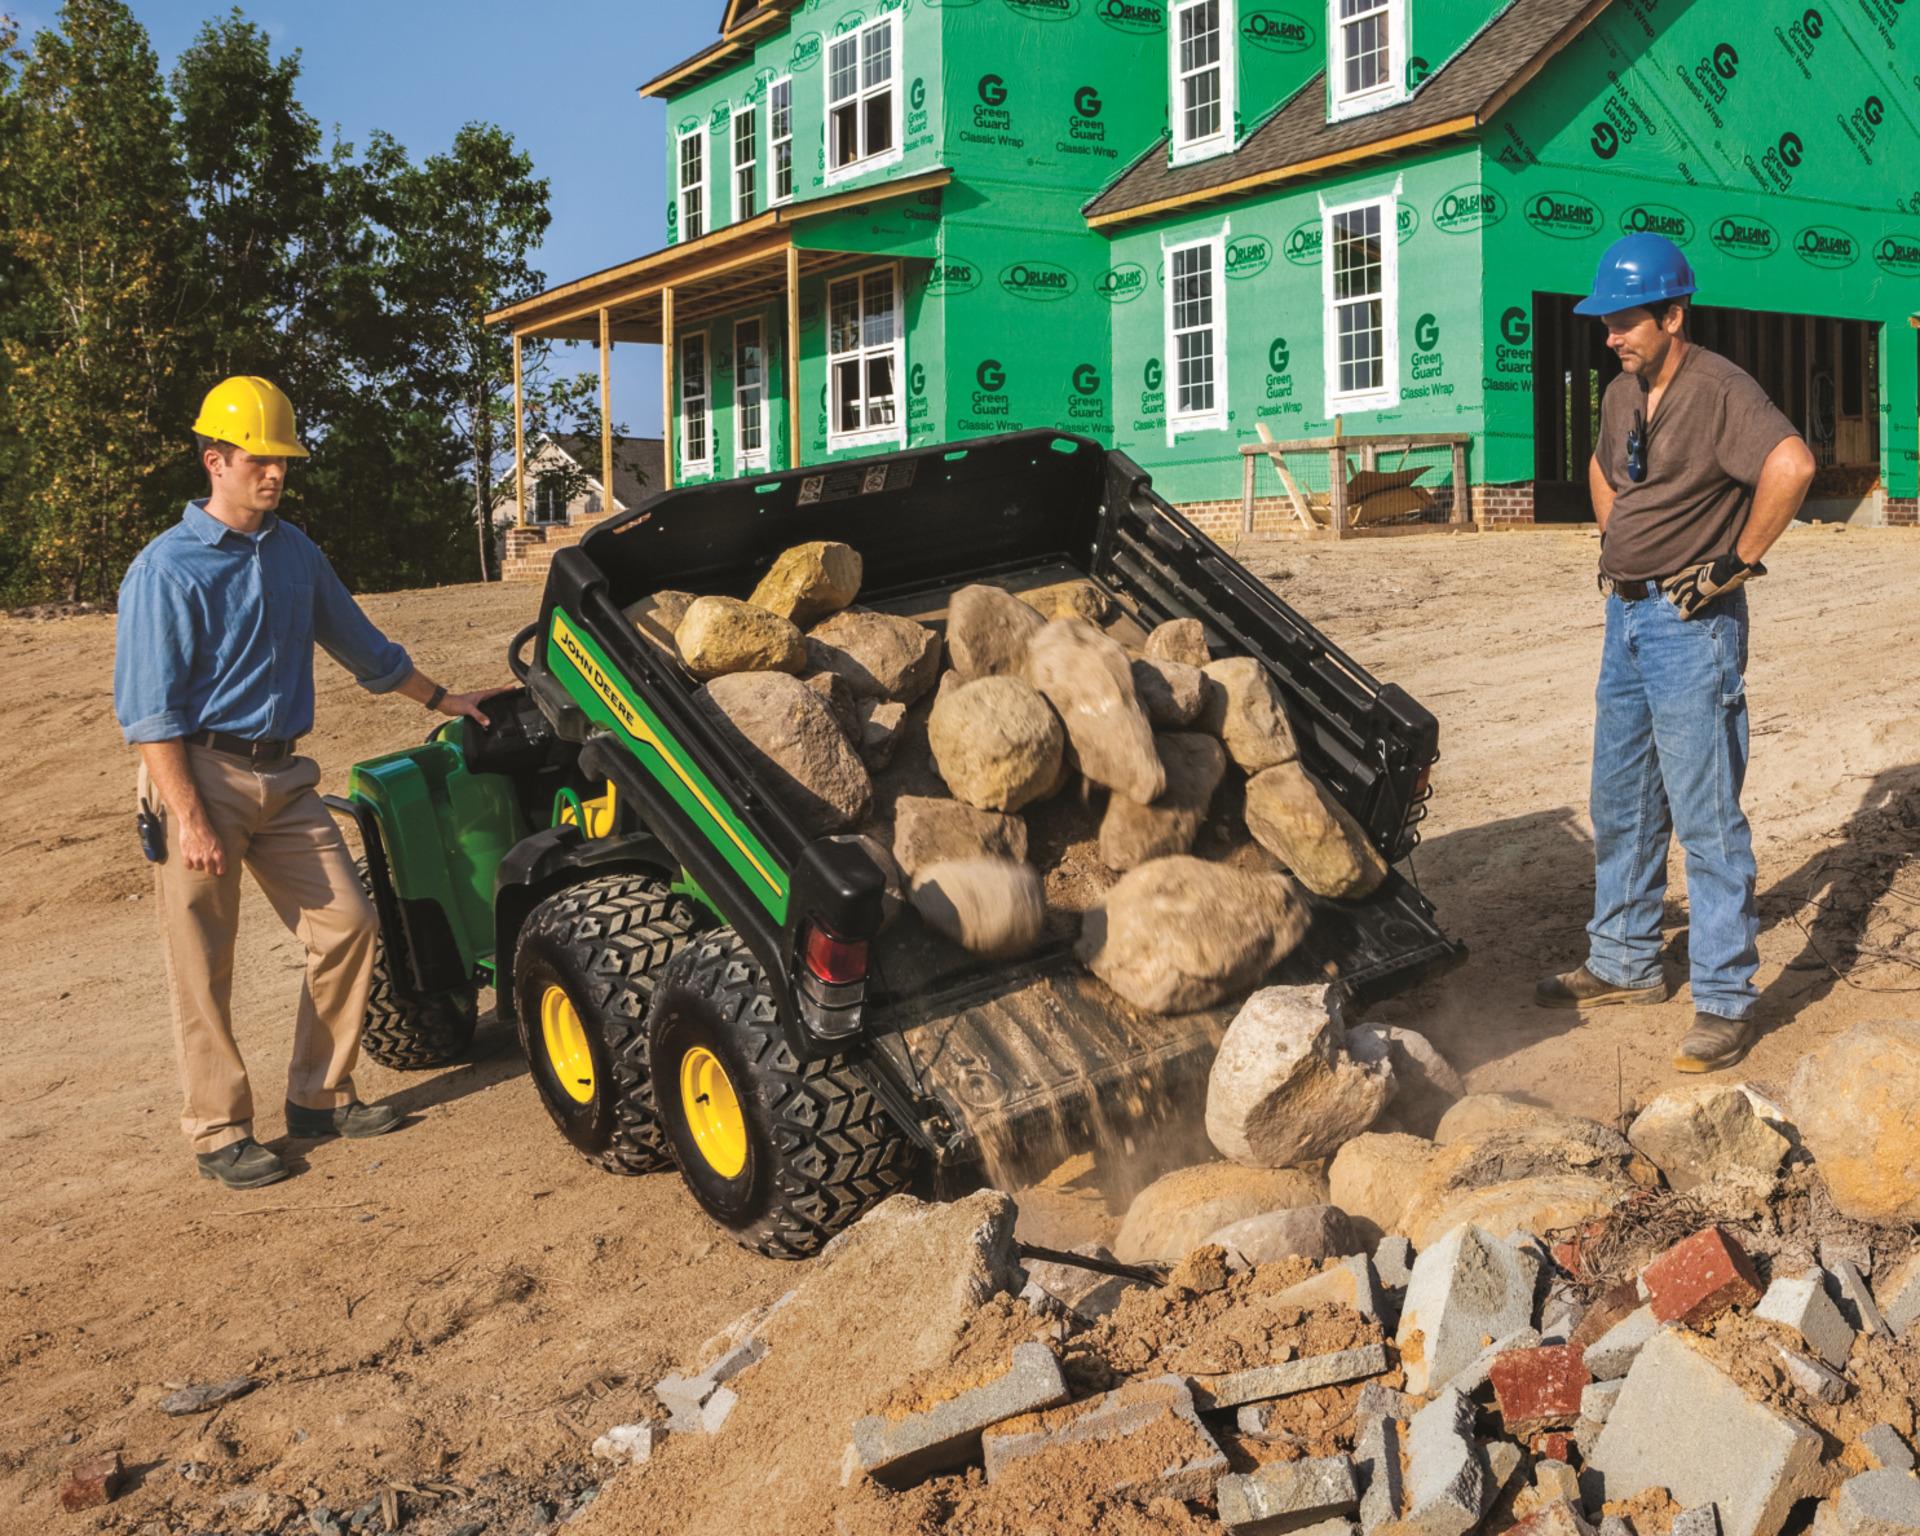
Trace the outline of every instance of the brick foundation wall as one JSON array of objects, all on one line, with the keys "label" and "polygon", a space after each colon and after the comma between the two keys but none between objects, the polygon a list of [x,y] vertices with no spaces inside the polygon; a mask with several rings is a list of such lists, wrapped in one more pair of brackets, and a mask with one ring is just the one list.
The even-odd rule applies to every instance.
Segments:
[{"label": "brick foundation wall", "polygon": [[1533,524],[1534,520],[1534,488],[1532,482],[1475,485],[1470,488],[1470,500],[1475,520],[1492,527]]},{"label": "brick foundation wall", "polygon": [[1886,526],[1920,527],[1920,498],[1899,498],[1887,497],[1884,503],[1883,513]]},{"label": "brick foundation wall", "polygon": [[606,517],[576,517],[567,523],[530,527],[510,527],[505,531],[501,575],[503,581],[526,581],[543,582],[555,551],[578,543],[582,537]]},{"label": "brick foundation wall", "polygon": [[[1472,519],[1490,526],[1530,525],[1535,519],[1532,482],[1507,484],[1470,486],[1469,491]],[[1237,498],[1178,503],[1179,510],[1216,542],[1230,543],[1241,535],[1243,524],[1242,502]],[[1256,535],[1304,531],[1288,497],[1282,496],[1256,497],[1253,506],[1253,531]],[[1451,483],[1434,488],[1432,510],[1426,516],[1436,527],[1449,524],[1453,500]]]}]

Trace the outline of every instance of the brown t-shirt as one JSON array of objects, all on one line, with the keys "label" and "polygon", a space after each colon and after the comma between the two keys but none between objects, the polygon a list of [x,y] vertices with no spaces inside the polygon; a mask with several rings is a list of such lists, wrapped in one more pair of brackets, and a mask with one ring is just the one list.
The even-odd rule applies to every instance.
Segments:
[{"label": "brown t-shirt", "polygon": [[1647,394],[1638,376],[1623,373],[1610,383],[1602,403],[1598,459],[1616,498],[1602,547],[1601,570],[1618,581],[1664,578],[1694,564],[1732,551],[1751,509],[1752,492],[1768,454],[1796,431],[1752,377],[1721,355],[1691,344],[1645,432],[1646,478],[1636,484],[1628,475],[1626,439],[1637,409],[1645,419]]}]

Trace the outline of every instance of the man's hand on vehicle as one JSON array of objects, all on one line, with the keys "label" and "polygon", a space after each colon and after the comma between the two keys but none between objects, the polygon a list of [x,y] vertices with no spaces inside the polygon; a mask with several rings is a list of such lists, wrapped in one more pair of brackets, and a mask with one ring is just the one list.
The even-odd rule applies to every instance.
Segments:
[{"label": "man's hand on vehicle", "polygon": [[1737,554],[1729,552],[1714,559],[1691,566],[1662,582],[1660,586],[1684,619],[1694,619],[1715,599],[1737,588],[1750,578],[1766,574],[1766,567],[1760,562],[1748,563]]},{"label": "man's hand on vehicle", "polygon": [[226,856],[222,842],[209,821],[202,816],[182,819],[179,828],[179,851],[186,868],[193,871],[218,876],[227,872]]},{"label": "man's hand on vehicle", "polygon": [[480,707],[483,702],[511,690],[512,684],[465,694],[447,693],[438,705],[440,712],[450,716],[464,716],[474,720],[483,727],[489,725],[489,719]]}]

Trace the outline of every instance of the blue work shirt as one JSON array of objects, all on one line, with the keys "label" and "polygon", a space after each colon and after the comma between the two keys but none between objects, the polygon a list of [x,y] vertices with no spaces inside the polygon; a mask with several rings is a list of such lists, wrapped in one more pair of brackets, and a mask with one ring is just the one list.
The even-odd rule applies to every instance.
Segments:
[{"label": "blue work shirt", "polygon": [[116,714],[128,743],[169,740],[211,729],[248,738],[291,738],[306,734],[313,724],[313,649],[316,641],[371,692],[391,691],[411,674],[408,652],[382,634],[365,615],[316,545],[300,530],[270,513],[252,536],[228,528],[196,501],[188,503],[180,522],[148,544],[130,566],[119,591],[115,693]]}]

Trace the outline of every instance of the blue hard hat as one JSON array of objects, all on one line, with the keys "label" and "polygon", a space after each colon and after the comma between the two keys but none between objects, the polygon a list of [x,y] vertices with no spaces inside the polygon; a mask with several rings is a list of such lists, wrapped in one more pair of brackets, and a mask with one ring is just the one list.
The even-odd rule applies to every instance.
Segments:
[{"label": "blue hard hat", "polygon": [[1637,307],[1653,307],[1697,291],[1693,270],[1679,247],[1665,237],[1649,232],[1629,233],[1612,244],[1600,259],[1591,296],[1575,304],[1574,313],[1598,317]]}]

